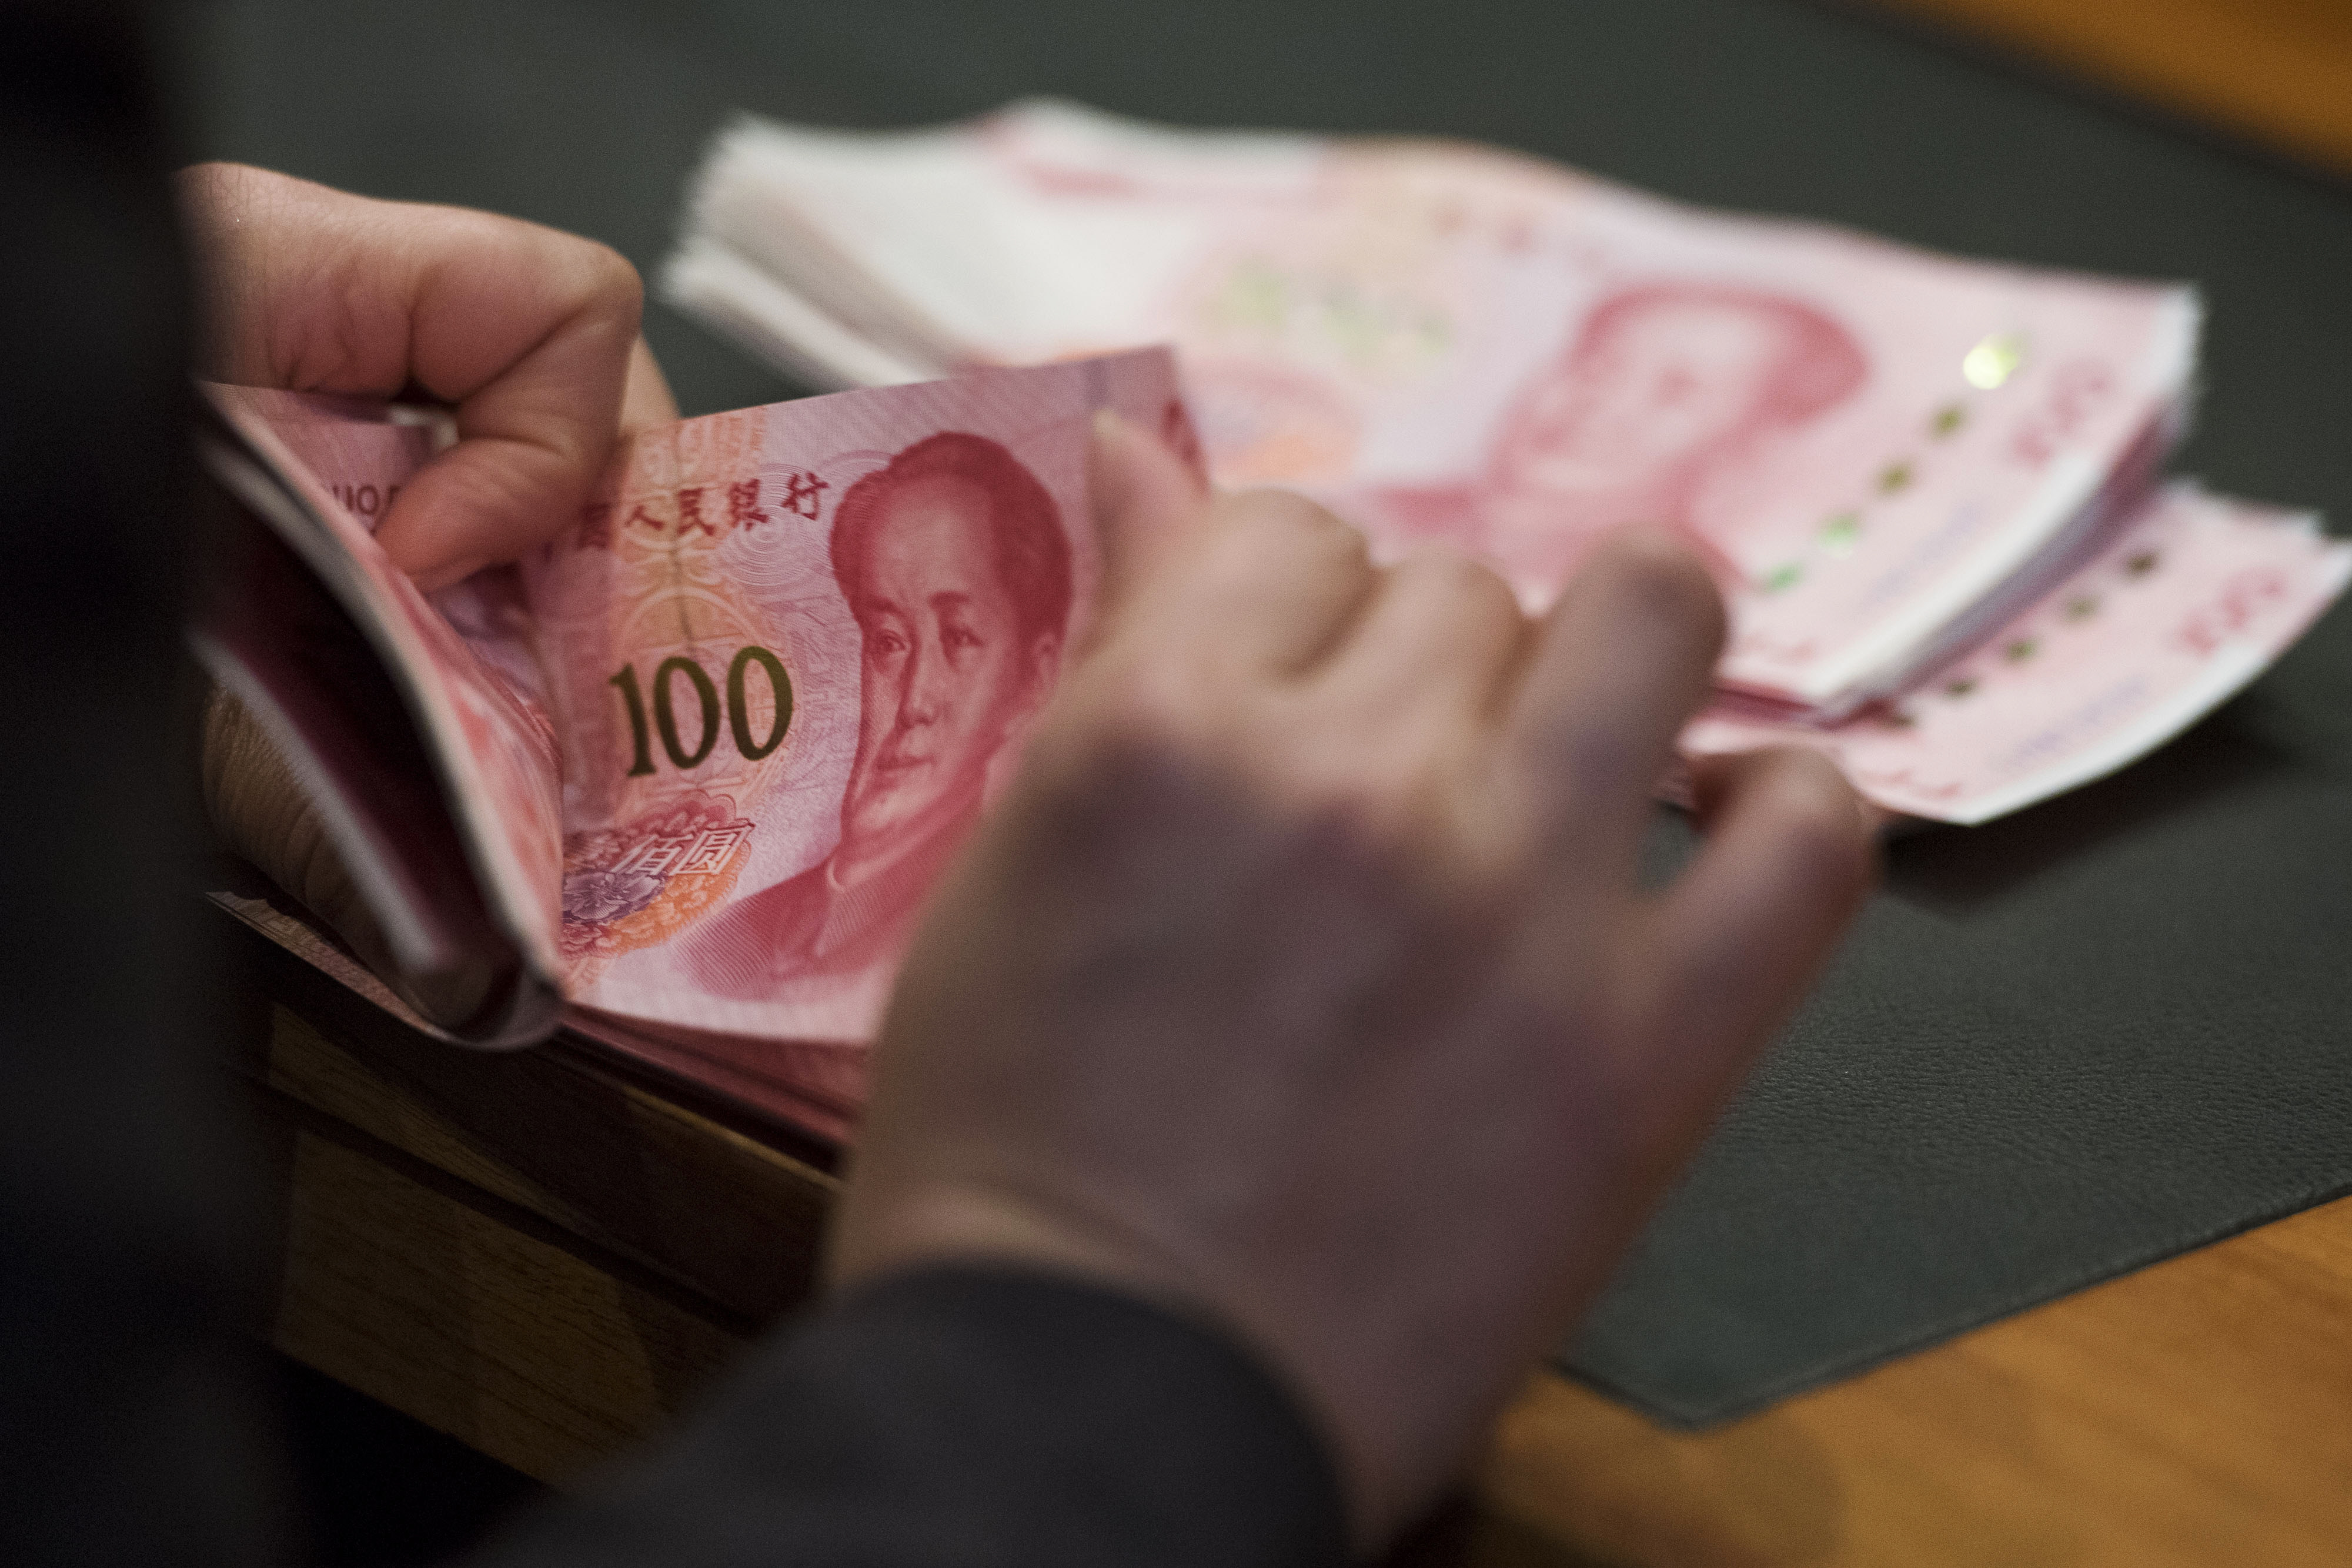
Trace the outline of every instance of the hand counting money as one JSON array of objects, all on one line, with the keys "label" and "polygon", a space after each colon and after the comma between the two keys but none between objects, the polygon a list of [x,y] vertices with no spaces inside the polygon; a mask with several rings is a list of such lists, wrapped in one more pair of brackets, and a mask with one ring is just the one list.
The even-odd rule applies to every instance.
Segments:
[{"label": "hand counting money", "polygon": [[[862,1095],[863,1062],[917,904],[996,786],[1091,613],[1100,566],[1087,491],[1093,412],[1108,408],[1147,426],[1181,418],[1169,355],[1146,352],[776,405],[658,426],[625,444],[584,514],[533,557],[425,598],[383,559],[368,527],[433,448],[430,431],[376,407],[247,388],[207,388],[221,420],[206,457],[259,528],[198,627],[205,661],[262,718],[316,800],[404,967],[425,973],[496,941],[513,973],[466,1033],[489,1044],[542,1036],[560,1009],[576,1030],[692,1073],[708,1059],[772,1089],[796,1120],[836,1127]],[[350,670],[370,656],[388,674],[390,695],[356,726],[339,718],[365,695]],[[289,570],[265,580],[254,563],[292,556],[324,590],[309,600]],[[404,748],[384,741],[404,710],[415,737]]]}]

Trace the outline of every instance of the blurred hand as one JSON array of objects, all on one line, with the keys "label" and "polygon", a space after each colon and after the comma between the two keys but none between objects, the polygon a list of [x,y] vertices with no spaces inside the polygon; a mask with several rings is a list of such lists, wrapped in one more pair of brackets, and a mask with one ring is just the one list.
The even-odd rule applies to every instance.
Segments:
[{"label": "blurred hand", "polygon": [[1019,1260],[1154,1298],[1234,1332],[1292,1389],[1333,1448],[1364,1545],[1386,1539],[1455,1471],[1501,1403],[1586,1305],[1764,1041],[1805,991],[1872,879],[1873,840],[1854,795],[1824,760],[1790,749],[1706,766],[1696,780],[1706,845],[1668,891],[1637,890],[1636,853],[1678,730],[1707,692],[1724,615],[1704,567],[1664,535],[1625,536],[1605,549],[1538,627],[1486,570],[1440,554],[1375,570],[1354,533],[1305,500],[1269,492],[1208,499],[1148,436],[1112,427],[1097,444],[1106,528],[1149,545],[1097,647],[1067,680],[1009,793],[940,894],[899,980],[834,1248],[838,1283],[950,1257]]},{"label": "blurred hand", "polygon": [[[305,392],[433,401],[451,407],[459,440],[402,487],[375,536],[393,560],[430,591],[550,539],[574,517],[621,434],[678,417],[667,387],[638,333],[642,289],[633,267],[607,246],[520,221],[467,210],[369,200],[262,170],[215,162],[183,171],[179,193],[205,306],[197,372],[212,380]],[[452,1023],[472,1014],[492,978],[488,973],[403,977],[314,808],[266,734],[233,697],[215,692],[205,719],[203,775],[208,809],[220,839],[305,904],[431,1019]]]}]

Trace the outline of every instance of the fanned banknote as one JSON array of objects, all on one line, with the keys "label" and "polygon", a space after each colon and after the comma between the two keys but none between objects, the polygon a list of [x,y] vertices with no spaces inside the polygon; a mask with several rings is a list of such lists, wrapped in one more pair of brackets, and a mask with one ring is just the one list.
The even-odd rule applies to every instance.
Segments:
[{"label": "fanned banknote", "polygon": [[1169,353],[1150,351],[779,404],[658,426],[625,444],[590,504],[551,546],[427,599],[385,559],[370,530],[438,441],[432,422],[342,400],[215,385],[206,462],[237,504],[238,528],[215,561],[196,635],[205,662],[264,722],[312,797],[404,970],[429,975],[490,950],[505,963],[491,1005],[456,1031],[479,1044],[541,1038],[562,1016],[588,1038],[826,1133],[840,1134],[862,1096],[864,1059],[918,904],[995,789],[1090,614],[1101,566],[1087,491],[1092,415],[1106,408],[1150,429],[1186,424]]},{"label": "fanned banknote", "polygon": [[214,539],[193,636],[202,663],[262,724],[316,805],[343,862],[360,884],[397,967],[419,982],[483,966],[497,978],[478,1017],[454,1022],[484,1044],[516,1045],[546,1033],[562,986],[555,919],[562,853],[555,752],[543,708],[488,662],[375,546],[371,528],[401,483],[433,454],[435,428],[375,404],[217,384],[204,389],[215,423],[200,445],[205,465],[231,500],[227,524]]},{"label": "fanned banknote", "polygon": [[2139,509],[2090,559],[1929,681],[1839,726],[1822,727],[1727,701],[1692,724],[1681,741],[1687,756],[1740,752],[1776,743],[1809,746],[1829,754],[1864,793],[1889,810],[1918,819],[1972,824],[2002,815],[2110,773],[2180,733],[2265,670],[2340,594],[2352,572],[2352,548],[2326,538],[2315,517],[2224,499],[2186,484],[2169,486]]}]

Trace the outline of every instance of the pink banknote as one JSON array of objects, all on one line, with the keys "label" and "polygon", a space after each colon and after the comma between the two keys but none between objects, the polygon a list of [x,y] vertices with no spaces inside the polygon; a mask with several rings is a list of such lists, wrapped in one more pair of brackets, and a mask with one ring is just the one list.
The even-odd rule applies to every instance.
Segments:
[{"label": "pink banknote", "polygon": [[2275,660],[2342,591],[2352,572],[2352,546],[2326,539],[2312,517],[2236,502],[2176,484],[2147,501],[2087,562],[1974,648],[1902,696],[1829,728],[1720,707],[1698,719],[1682,737],[1686,755],[1715,755],[1790,742],[1824,750],[1864,795],[1896,814],[1958,823],[1983,822],[2099,778],[2157,747],[2234,694]]},{"label": "pink banknote", "polygon": [[384,559],[370,531],[438,441],[432,423],[362,403],[242,388],[209,388],[214,401],[297,486],[320,525],[315,565],[357,580],[382,656],[406,674],[485,888],[496,888],[531,958],[571,1000],[578,1031],[677,1075],[726,1078],[729,1093],[828,1133],[863,1099],[864,1060],[917,905],[994,790],[1091,613],[1102,565],[1088,495],[1092,415],[1100,408],[1181,439],[1191,427],[1164,349],[740,411],[657,428],[626,444],[583,515],[520,568],[488,571],[427,600]]},{"label": "pink banknote", "polygon": [[1100,569],[1087,494],[1091,411],[1107,405],[1150,427],[1181,416],[1168,354],[1150,352],[825,398],[692,420],[638,437],[580,524],[525,570],[565,757],[563,948],[572,996],[588,1007],[710,1031],[859,1042],[874,1031],[914,909],[1007,770],[1072,642],[1083,636]]},{"label": "pink banknote", "polygon": [[853,135],[745,121],[721,139],[697,188],[689,233],[666,279],[672,297],[802,372],[850,385],[1165,340],[1179,347],[1213,470],[1225,483],[1304,487],[1356,523],[1390,556],[1434,540],[1482,553],[1534,607],[1547,601],[1603,532],[1636,521],[1679,529],[1714,561],[1734,609],[1726,685],[1832,714],[1895,690],[2034,589],[2105,513],[2143,491],[2177,432],[2196,356],[2200,310],[2192,290],[1937,256],[1838,229],[1698,212],[1520,157],[1460,144],[1171,131],[1055,103],[1030,103],[946,131]]}]

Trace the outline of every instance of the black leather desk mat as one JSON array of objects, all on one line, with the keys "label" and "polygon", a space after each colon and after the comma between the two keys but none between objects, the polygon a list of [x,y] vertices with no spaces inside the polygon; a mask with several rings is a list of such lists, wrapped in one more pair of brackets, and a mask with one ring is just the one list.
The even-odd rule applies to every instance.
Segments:
[{"label": "black leather desk mat", "polygon": [[[1446,132],[1505,142],[1694,201],[1804,214],[1958,251],[2204,282],[2210,311],[2202,424],[2179,465],[2231,491],[2352,513],[2352,197],[2160,127],[1794,0],[1192,0],[1187,4],[539,0],[226,0],[191,11],[198,147],[382,194],[484,204],[603,237],[651,268],[702,139],[732,109],[874,126],[950,117],[1043,90],[1168,120]],[[2352,1188],[2352,618],[2339,612],[2250,695],[2150,763],[2008,822],[1904,841],[1850,948],[1652,1228],[1565,1360],[1570,1371],[1675,1421],[1724,1417],[2023,1305]],[[690,413],[782,396],[786,385],[656,306],[647,329]]]}]

